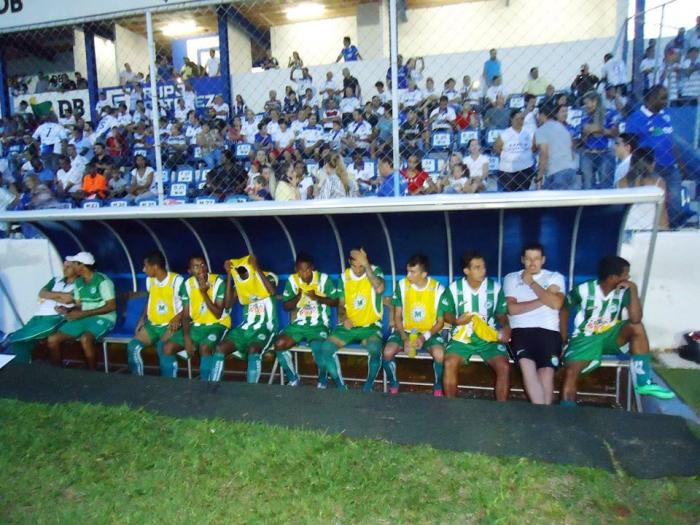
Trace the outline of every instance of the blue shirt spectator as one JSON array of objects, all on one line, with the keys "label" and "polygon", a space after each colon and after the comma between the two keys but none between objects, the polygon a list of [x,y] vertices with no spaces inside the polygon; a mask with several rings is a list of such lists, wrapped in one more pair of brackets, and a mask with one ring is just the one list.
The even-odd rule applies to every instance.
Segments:
[{"label": "blue shirt spectator", "polygon": [[362,56],[361,56],[357,47],[351,44],[351,38],[346,36],[343,40],[343,47],[341,51],[336,60],[336,63],[342,59],[346,62],[350,62],[360,60],[362,60]]},{"label": "blue shirt spectator", "polygon": [[483,75],[487,85],[488,86],[494,85],[493,84],[495,76],[502,77],[501,61],[497,59],[497,49],[490,49],[490,57],[484,64]]},{"label": "blue shirt spectator", "polygon": [[[584,149],[589,150],[596,150],[598,151],[610,149],[610,139],[604,135],[600,134],[589,134],[583,144]],[[603,127],[608,130],[618,125],[621,119],[620,115],[617,111],[609,109],[605,111],[605,117]],[[593,121],[593,115],[585,111],[584,112],[581,119],[581,128],[584,128],[585,126]]]},{"label": "blue shirt spectator", "polygon": [[[403,64],[403,59],[402,55],[397,55],[397,79],[398,89],[408,89],[408,81],[410,74],[409,70],[407,66]],[[391,66],[387,69],[386,79],[388,85],[391,85]]]},{"label": "blue shirt spectator", "polygon": [[654,149],[656,164],[660,167],[666,167],[674,165],[676,161],[673,151],[673,127],[671,119],[665,108],[653,113],[646,105],[642,105],[639,109],[630,114],[626,122],[625,132],[635,134],[638,139],[639,146]]}]

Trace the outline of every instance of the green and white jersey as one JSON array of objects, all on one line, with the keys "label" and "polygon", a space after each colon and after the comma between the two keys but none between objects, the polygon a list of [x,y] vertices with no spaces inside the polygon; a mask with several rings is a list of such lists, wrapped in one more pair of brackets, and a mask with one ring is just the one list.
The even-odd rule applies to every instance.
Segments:
[{"label": "green and white jersey", "polygon": [[[500,284],[492,278],[486,278],[476,290],[471,288],[466,278],[462,278],[450,284],[441,301],[447,310],[458,317],[465,313],[475,313],[492,328],[496,329],[496,314],[507,314],[507,307],[504,293]],[[473,322],[465,325],[453,326],[452,331],[453,338],[459,340],[470,338],[473,332]]]},{"label": "green and white jersey", "polygon": [[323,327],[328,328],[330,325],[330,319],[331,307],[313,300],[306,295],[306,292],[313,291],[316,295],[331,298],[335,296],[335,287],[332,281],[327,274],[316,271],[314,272],[310,283],[304,283],[297,273],[291,275],[286,284],[282,298],[285,302],[294,298],[301,289],[302,295],[298,302],[292,324],[300,326],[311,327]]},{"label": "green and white jersey", "polygon": [[[179,293],[183,308],[187,306],[191,322],[196,326],[202,325],[223,324],[225,325],[228,321],[228,317],[225,311],[218,319],[208,308],[198,284],[196,277],[192,276],[182,282]],[[209,284],[207,294],[211,302],[223,301],[225,296],[225,290],[226,286],[224,281],[218,274],[208,274],[207,280]]]},{"label": "green and white jersey", "polygon": [[[41,290],[58,293],[74,293],[75,283],[69,283],[62,277],[57,278],[52,278]],[[73,305],[69,304],[65,304],[49,299],[40,299],[40,305],[35,315],[36,316],[52,316],[59,315],[55,309],[58,306],[64,306],[69,307]]]},{"label": "green and white jersey", "polygon": [[578,309],[574,322],[575,327],[572,337],[592,335],[605,332],[623,320],[623,310],[629,306],[630,300],[630,293],[628,288],[617,288],[613,290],[606,296],[602,291],[597,280],[589,280],[574,287],[569,293],[566,300],[566,307],[570,310]]},{"label": "green and white jersey", "polygon": [[[106,305],[107,301],[115,299],[115,290],[113,282],[104,274],[100,272],[95,272],[88,283],[81,276],[75,281],[74,296],[75,301],[80,304],[83,311],[88,311],[97,309]],[[96,316],[112,323],[116,323],[116,310],[109,313]]]},{"label": "green and white jersey", "polygon": [[[269,331],[276,331],[278,327],[277,302],[275,296],[271,296],[253,301],[246,305],[242,305],[243,311],[243,321],[240,327],[246,329],[257,330],[261,328],[265,328]],[[278,282],[276,274],[269,273],[265,275],[276,287]]]}]

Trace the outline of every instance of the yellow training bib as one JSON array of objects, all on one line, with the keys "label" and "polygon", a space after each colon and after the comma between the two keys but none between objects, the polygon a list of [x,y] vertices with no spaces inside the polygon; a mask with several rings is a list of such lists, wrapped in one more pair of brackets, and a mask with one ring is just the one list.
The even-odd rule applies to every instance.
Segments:
[{"label": "yellow training bib", "polygon": [[[214,314],[208,308],[200,290],[196,278],[193,276],[186,281],[186,285],[189,299],[190,316],[193,323],[201,325],[209,325],[218,323],[228,328],[231,326],[230,317],[224,312],[220,318],[216,318]],[[215,302],[219,287],[226,286],[218,274],[208,274],[209,287],[207,294],[213,303]]]},{"label": "yellow training bib", "polygon": [[175,298],[178,291],[174,287],[174,282],[178,275],[177,273],[169,272],[166,277],[164,286],[160,286],[156,278],[148,278],[149,282],[149,293],[147,311],[147,318],[153,325],[160,326],[168,324],[177,313],[175,310]]},{"label": "yellow training bib", "polygon": [[383,311],[383,306],[366,274],[359,279],[352,275],[352,270],[347,267],[342,277],[344,289],[345,305],[346,314],[355,327],[364,327],[373,325],[382,319]]},{"label": "yellow training bib", "polygon": [[[234,281],[236,292],[239,300],[242,305],[248,305],[257,301],[270,297],[270,294],[259,276],[252,266],[249,261],[249,256],[245,256],[241,258],[231,260],[232,265],[231,274]],[[248,278],[243,280],[235,269],[240,267],[246,268],[248,274]],[[269,275],[274,277],[276,283],[276,275],[270,272],[264,272],[264,275]]]},{"label": "yellow training bib", "polygon": [[437,301],[439,300],[438,293],[440,286],[436,280],[429,278],[427,285],[422,289],[415,288],[407,279],[403,279],[400,284],[402,296],[403,320],[403,325],[405,330],[409,331],[414,329],[421,333],[431,329],[434,325],[437,318]]}]

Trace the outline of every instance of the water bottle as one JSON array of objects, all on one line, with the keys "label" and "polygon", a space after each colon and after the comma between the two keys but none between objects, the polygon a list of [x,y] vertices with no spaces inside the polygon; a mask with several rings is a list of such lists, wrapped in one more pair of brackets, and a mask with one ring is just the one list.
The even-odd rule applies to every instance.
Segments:
[{"label": "water bottle", "polygon": [[409,334],[409,346],[408,357],[415,358],[417,354],[417,344],[418,334],[416,329],[412,329]]}]

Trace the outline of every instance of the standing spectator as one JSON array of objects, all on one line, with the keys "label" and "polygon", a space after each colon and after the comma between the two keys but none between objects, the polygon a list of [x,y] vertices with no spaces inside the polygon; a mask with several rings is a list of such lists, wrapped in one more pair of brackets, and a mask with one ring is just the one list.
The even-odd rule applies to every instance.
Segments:
[{"label": "standing spectator", "polygon": [[617,166],[615,170],[614,181],[614,185],[617,187],[620,180],[626,175],[630,168],[631,157],[633,152],[637,149],[638,143],[636,135],[629,133],[621,133],[615,141],[615,154],[618,160]]},{"label": "standing spectator", "polygon": [[56,115],[52,113],[36,128],[32,136],[34,140],[39,142],[38,146],[43,163],[50,169],[55,172],[58,168],[58,159],[63,150],[63,144],[68,138],[68,133],[66,129],[58,123]]},{"label": "standing spectator", "polygon": [[524,191],[529,190],[534,174],[533,139],[533,134],[523,128],[524,120],[524,113],[519,110],[511,110],[511,126],[502,132],[495,142],[493,150],[500,155],[498,181],[499,191]]},{"label": "standing spectator", "polygon": [[[397,88],[401,94],[401,90],[406,90],[408,86],[409,75],[410,76],[408,67],[403,64],[403,58],[400,53],[397,57]],[[386,78],[387,85],[391,85],[391,66],[387,69]]]},{"label": "standing spectator", "polygon": [[489,52],[489,59],[484,62],[482,75],[486,86],[488,88],[494,85],[497,77],[500,79],[502,78],[502,69],[500,60],[497,57],[497,50],[493,47]]},{"label": "standing spectator", "polygon": [[536,178],[537,189],[554,190],[566,190],[574,189],[576,177],[576,164],[574,156],[572,137],[567,128],[555,118],[560,107],[552,100],[542,108],[540,115],[544,123],[535,131],[535,140],[539,153],[538,172]]},{"label": "standing spectator", "polygon": [[681,89],[682,97],[686,99],[696,99],[700,94],[700,60],[698,59],[699,51],[698,47],[691,47],[688,51],[687,56],[683,61],[681,65],[682,76]]},{"label": "standing spectator", "polygon": [[667,48],[664,52],[664,58],[659,73],[659,82],[667,88],[669,100],[673,102],[677,101],[680,95],[681,79],[682,70],[681,72],[680,54],[678,50],[674,48]]},{"label": "standing spectator", "polygon": [[174,69],[167,56],[163,55],[159,59],[159,63],[157,69],[157,76],[159,81],[165,82],[169,82],[172,78],[174,73]]},{"label": "standing spectator", "polygon": [[125,86],[131,83],[135,80],[136,76],[134,72],[133,72],[129,63],[124,63],[124,70],[120,72],[119,76],[120,78],[120,85]]},{"label": "standing spectator", "polygon": [[342,58],[346,63],[351,62],[363,59],[359,51],[355,45],[351,44],[351,40],[349,36],[345,36],[343,39],[343,47],[340,52],[335,62],[338,63]]},{"label": "standing spectator", "polygon": [[216,57],[216,49],[210,49],[209,54],[209,59],[207,60],[206,67],[207,76],[212,77],[216,77],[220,75],[220,61]]},{"label": "standing spectator", "polygon": [[611,52],[604,55],[604,64],[602,69],[601,82],[614,86],[618,90],[624,95],[626,92],[626,88],[628,81],[627,67],[622,59],[615,58]]},{"label": "standing spectator", "polygon": [[425,66],[425,62],[423,57],[417,57],[409,59],[406,65],[409,73],[409,79],[412,79],[418,86],[423,78],[423,73]]},{"label": "standing spectator", "polygon": [[619,114],[613,110],[605,110],[600,96],[595,90],[583,95],[584,110],[581,122],[582,132],[580,142],[582,148],[581,159],[581,169],[583,181],[583,189],[589,190],[595,187],[604,189],[613,187],[614,161],[610,147],[610,141],[614,139],[618,133]]},{"label": "standing spectator", "polygon": [[586,93],[595,89],[600,81],[598,77],[590,73],[588,64],[584,63],[581,67],[579,75],[577,75],[571,85],[571,90],[574,96],[579,100]]},{"label": "standing spectator", "polygon": [[676,36],[666,44],[664,51],[672,49],[676,50],[681,55],[685,52],[686,48],[686,38],[685,33],[686,31],[684,27],[679,27],[678,31]]},{"label": "standing spectator", "polygon": [[292,55],[288,60],[288,68],[302,68],[304,64],[304,63],[299,54],[297,51],[293,51]]},{"label": "standing spectator", "polygon": [[639,146],[653,149],[655,156],[655,174],[664,180],[667,188],[666,198],[670,224],[673,228],[680,226],[686,221],[681,204],[681,177],[677,164],[677,154],[674,147],[673,134],[673,126],[670,116],[666,111],[668,103],[668,90],[664,87],[656,84],[644,95],[644,104],[627,118],[625,129],[625,133],[633,133],[637,135]]},{"label": "standing spectator", "polygon": [[409,195],[417,195],[434,194],[439,192],[438,188],[429,175],[422,168],[420,158],[415,154],[409,156],[407,162],[407,168],[400,171],[400,175],[408,182],[407,190]]},{"label": "standing spectator", "polygon": [[522,92],[526,94],[536,95],[540,95],[544,94],[549,83],[547,80],[539,76],[539,71],[537,67],[532,67],[529,72],[528,79],[523,86]]},{"label": "standing spectator", "polygon": [[352,94],[359,99],[361,96],[361,88],[357,78],[351,75],[348,68],[343,68],[342,72],[343,78],[343,93],[347,93],[347,89],[350,88],[352,89]]},{"label": "standing spectator", "polygon": [[[297,93],[302,94],[306,91],[307,88],[311,88],[313,91],[313,78],[310,74],[308,68],[304,67],[299,69],[293,67],[290,72],[290,80],[296,84],[297,88]],[[298,70],[300,71],[301,75],[293,75]]]},{"label": "standing spectator", "polygon": [[700,48],[700,16],[696,16],[696,26],[688,32],[686,36],[688,50],[693,47]]},{"label": "standing spectator", "polygon": [[658,81],[656,57],[654,47],[647,47],[644,57],[639,66],[640,71],[644,76],[644,90],[647,90]]}]

